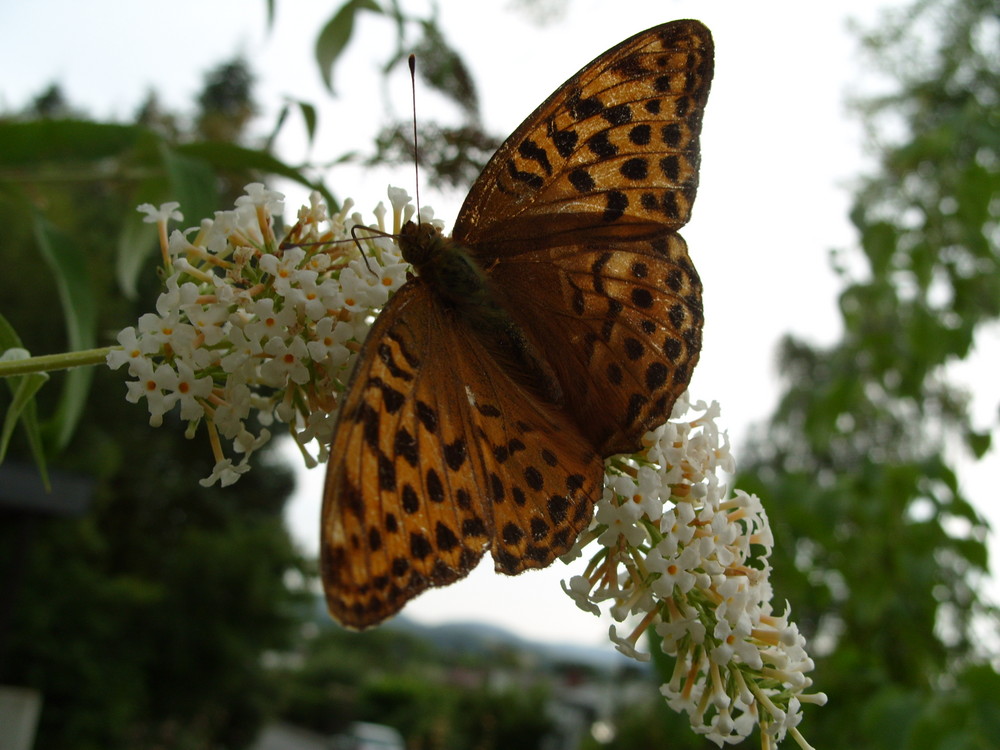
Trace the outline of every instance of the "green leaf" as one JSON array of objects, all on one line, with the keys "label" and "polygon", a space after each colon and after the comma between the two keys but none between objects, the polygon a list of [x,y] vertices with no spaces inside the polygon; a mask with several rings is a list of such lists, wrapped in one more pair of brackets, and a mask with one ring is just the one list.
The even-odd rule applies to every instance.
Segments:
[{"label": "green leaf", "polygon": [[[159,151],[169,182],[169,192],[173,200],[180,202],[181,209],[191,225],[196,224],[200,217],[210,216],[219,208],[216,175],[206,154],[195,154],[182,147],[172,147],[161,141]],[[211,148],[219,148],[225,144],[206,144]]]},{"label": "green leaf", "polygon": [[74,350],[94,347],[96,337],[96,303],[84,256],[69,237],[60,231],[39,213],[34,218],[35,235],[43,256],[54,274],[57,287],[65,312],[69,345]]},{"label": "green leaf", "polygon": [[991,433],[987,432],[979,432],[969,429],[965,436],[967,444],[974,454],[977,459],[981,459],[989,450],[992,444]]},{"label": "green leaf", "polygon": [[0,353],[9,349],[16,348],[23,348],[22,342],[15,330],[10,324],[4,316],[0,313]]},{"label": "green leaf", "polygon": [[264,144],[264,149],[269,152],[273,151],[276,140],[289,114],[290,106],[287,100],[282,106],[279,112],[274,126]]},{"label": "green leaf", "polygon": [[956,215],[967,226],[977,228],[988,222],[991,214],[990,205],[997,190],[997,175],[978,163],[974,163],[967,166],[957,178],[955,188],[955,197],[958,203]]},{"label": "green leaf", "polygon": [[0,122],[0,166],[20,167],[37,165],[44,162],[57,162],[64,166],[66,162],[83,161],[89,162],[117,156],[134,145],[144,132],[142,127],[106,124],[69,120],[40,120],[31,122]]},{"label": "green leaf", "polygon": [[884,278],[891,269],[891,264],[896,250],[897,236],[897,229],[887,222],[877,222],[864,228],[862,239],[862,243],[871,265],[873,274],[878,278]]},{"label": "green leaf", "polygon": [[[115,258],[115,275],[119,288],[128,299],[135,299],[137,295],[137,284],[139,276],[149,257],[155,250],[157,238],[157,225],[144,221],[144,216],[137,211],[132,211],[124,220],[117,241],[117,250]],[[136,205],[149,202],[155,205],[164,201],[138,199]]]},{"label": "green leaf", "polygon": [[16,424],[23,419],[24,425],[28,435],[29,444],[43,478],[48,486],[48,480],[38,426],[34,397],[38,390],[50,379],[47,373],[35,373],[31,374],[8,378],[12,396],[11,404],[5,417],[0,435],[0,463],[2,463]]},{"label": "green leaf", "polygon": [[479,99],[472,74],[459,54],[448,42],[434,19],[421,22],[420,26],[424,34],[415,51],[418,64],[417,71],[422,81],[449,98],[465,111],[467,117],[477,122],[479,116]]},{"label": "green leaf", "polygon": [[330,92],[334,93],[333,82],[333,69],[335,64],[350,40],[353,30],[355,15],[359,10],[367,10],[380,14],[384,11],[372,0],[348,0],[335,14],[320,33],[316,43],[315,56],[325,85]]},{"label": "green leaf", "polygon": [[[332,211],[339,204],[325,186],[310,179],[299,169],[291,166],[266,152],[226,143],[202,143],[186,144],[177,148],[177,152],[182,154],[200,159],[216,169],[253,170],[284,177],[312,189],[318,190],[328,202]],[[194,217],[185,209],[185,217]]]},{"label": "green leaf", "polygon": [[263,150],[267,152],[273,152],[273,146],[281,129],[288,118],[292,106],[296,106],[299,110],[305,123],[307,138],[307,144],[310,148],[314,141],[318,118],[316,108],[311,104],[302,100],[287,100],[279,113],[274,127],[269,135]]},{"label": "green leaf", "polygon": [[311,146],[314,140],[318,121],[316,107],[305,101],[299,100],[295,102],[299,108],[306,126],[308,138],[308,144]]},{"label": "green leaf", "polygon": [[[42,255],[51,269],[58,291],[66,325],[68,342],[71,350],[89,349],[95,346],[97,318],[94,291],[83,255],[69,237],[60,232],[41,214],[36,213],[33,218],[36,239]],[[67,372],[57,408],[49,427],[53,432],[54,448],[59,451],[69,442],[85,406],[93,371],[90,367],[73,369]]]}]

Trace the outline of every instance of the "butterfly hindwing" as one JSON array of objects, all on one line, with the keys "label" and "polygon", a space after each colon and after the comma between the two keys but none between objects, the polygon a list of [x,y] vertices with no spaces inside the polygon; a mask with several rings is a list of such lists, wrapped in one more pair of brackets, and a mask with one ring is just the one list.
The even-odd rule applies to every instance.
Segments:
[{"label": "butterfly hindwing", "polygon": [[[581,428],[603,456],[637,451],[641,435],[665,422],[675,400],[686,388],[700,351],[703,318],[700,280],[687,255],[685,242],[677,233],[666,231],[649,239],[556,247],[501,259],[492,269],[491,278],[503,293],[516,320],[544,351],[562,385],[567,412],[587,416],[579,421]],[[551,291],[545,294],[531,293],[540,287]]]},{"label": "butterfly hindwing", "polygon": [[472,434],[472,460],[479,491],[487,499],[493,515],[492,553],[498,573],[515,574],[530,568],[545,567],[570,548],[579,534],[589,525],[594,505],[603,490],[603,459],[566,411],[553,406],[502,364],[489,341],[473,331],[455,342],[450,377],[463,385],[466,430]]},{"label": "butterfly hindwing", "polygon": [[418,281],[412,281],[395,294],[369,333],[344,400],[335,433],[324,496],[321,559],[328,604],[333,617],[347,626],[366,627],[385,619],[426,588],[445,585],[465,576],[491,547],[498,571],[513,574],[530,567],[543,567],[568,549],[589,520],[600,491],[604,464],[568,417],[510,378],[477,334],[443,307]]},{"label": "butterfly hindwing", "polygon": [[708,95],[713,69],[713,43],[709,31],[698,21],[676,21],[647,30],[617,45],[583,68],[530,115],[497,151],[468,195],[455,225],[454,240],[468,246],[487,265],[490,257],[520,252],[548,241],[563,244],[606,237],[617,239],[681,227],[688,221],[698,182],[699,142],[703,109]]}]

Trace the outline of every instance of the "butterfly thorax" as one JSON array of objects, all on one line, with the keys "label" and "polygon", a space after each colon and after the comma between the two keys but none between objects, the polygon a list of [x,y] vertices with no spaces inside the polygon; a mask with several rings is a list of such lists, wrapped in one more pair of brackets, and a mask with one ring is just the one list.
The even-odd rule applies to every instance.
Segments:
[{"label": "butterfly thorax", "polygon": [[434,225],[411,222],[404,224],[398,241],[403,258],[413,266],[419,278],[456,315],[462,317],[499,358],[507,363],[508,368],[517,381],[551,403],[560,404],[564,396],[550,365],[541,357],[520,326],[516,324],[497,296],[484,269],[466,248],[446,237]]},{"label": "butterfly thorax", "polygon": [[444,237],[439,229],[427,223],[417,224],[411,221],[404,225],[400,235],[399,242],[403,258],[413,266],[418,276],[435,291],[438,297],[463,314],[476,316],[495,314],[494,308],[498,308],[490,293],[488,279],[482,268],[471,256],[467,250],[450,239]]}]

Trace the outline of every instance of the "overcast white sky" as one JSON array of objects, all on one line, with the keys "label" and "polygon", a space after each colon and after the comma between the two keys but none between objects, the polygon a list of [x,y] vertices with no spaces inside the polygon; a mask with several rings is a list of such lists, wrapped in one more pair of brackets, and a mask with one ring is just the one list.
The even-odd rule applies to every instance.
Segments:
[{"label": "overcast white sky", "polygon": [[[737,451],[749,425],[768,416],[777,395],[778,379],[774,359],[777,338],[789,331],[815,342],[832,342],[838,332],[835,279],[828,266],[829,250],[854,244],[847,218],[850,184],[866,167],[860,127],[844,105],[849,94],[876,84],[846,23],[852,17],[870,27],[881,8],[900,4],[862,0],[807,4],[799,0],[717,1],[567,0],[565,14],[542,26],[513,9],[513,3],[440,0],[440,22],[469,65],[480,88],[485,124],[498,133],[508,133],[559,84],[599,53],[640,30],[675,18],[698,17],[712,29],[716,45],[716,74],[704,124],[701,186],[691,222],[683,233],[704,282],[706,317],[703,353],[691,386],[694,397],[719,401]],[[354,148],[366,148],[382,120],[386,95],[400,114],[410,110],[409,83],[401,75],[385,89],[377,69],[391,52],[395,33],[386,19],[363,17],[336,79],[339,97],[333,100],[322,90],[311,47],[322,24],[340,3],[277,2],[276,28],[265,31],[263,0],[176,0],[168,6],[124,0],[35,0],[31,3],[0,0],[0,111],[18,108],[49,83],[58,80],[69,100],[96,117],[129,119],[148,90],[156,89],[167,109],[189,111],[206,71],[242,52],[258,77],[256,96],[263,110],[258,130],[268,132],[284,97],[308,100],[320,107],[320,138],[309,153],[299,123],[287,124],[279,155],[293,163],[310,157],[324,163]],[[424,595],[408,606],[405,614],[426,622],[460,619],[488,621],[543,640],[601,643],[609,624],[581,612],[560,592],[558,580],[578,571],[560,565],[512,579],[494,575],[488,561],[463,582]],[[412,169],[365,171],[344,167],[331,170],[326,179],[339,197],[352,196],[365,213],[383,198],[388,182],[413,191]],[[305,548],[315,552],[323,475],[321,469],[303,477],[289,512],[292,528]],[[422,187],[422,197],[450,227],[463,196],[434,194]],[[418,91],[418,115],[441,105],[431,93]],[[288,191],[290,210],[304,200],[304,191]],[[403,5],[422,13],[428,4],[412,0]],[[996,393],[983,401],[995,408]]]}]

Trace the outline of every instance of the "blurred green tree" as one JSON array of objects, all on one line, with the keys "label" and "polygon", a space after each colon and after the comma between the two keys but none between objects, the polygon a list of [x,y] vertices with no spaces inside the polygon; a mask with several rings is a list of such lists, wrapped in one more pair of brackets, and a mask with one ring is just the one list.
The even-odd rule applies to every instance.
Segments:
[{"label": "blurred green tree", "polygon": [[[402,732],[411,750],[447,750],[542,747],[555,726],[545,712],[552,675],[538,668],[526,669],[521,663],[525,655],[512,647],[468,648],[436,646],[424,637],[391,627],[356,633],[330,625],[300,643],[300,659],[274,672],[280,688],[280,714],[283,719],[327,735],[345,731],[352,722],[361,721],[386,724]],[[492,687],[489,679],[499,674],[505,679],[513,675],[524,683],[516,687]]]},{"label": "blurred green tree", "polygon": [[995,322],[1000,308],[997,205],[1000,194],[1000,120],[1000,48],[995,1],[984,0],[921,1],[887,15],[865,42],[873,60],[896,82],[892,93],[862,100],[858,106],[880,151],[879,169],[858,187],[851,216],[860,238],[860,253],[834,256],[844,288],[840,298],[843,338],[828,348],[786,338],[779,360],[785,390],[770,424],[754,438],[735,484],[764,498],[775,530],[774,579],[777,597],[794,603],[794,618],[809,636],[816,660],[815,685],[830,696],[827,708],[809,712],[807,736],[815,746],[826,748],[995,748],[999,734],[995,708],[982,696],[1000,689],[1000,677],[988,665],[997,634],[996,610],[982,599],[981,587],[987,574],[986,522],[971,503],[957,475],[960,462],[986,455],[995,425],[976,425],[968,398],[949,367],[969,356],[978,335]]}]

